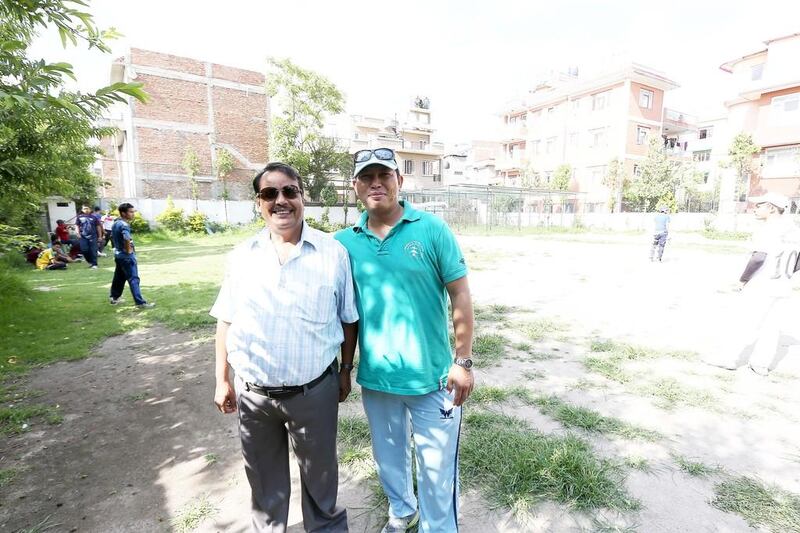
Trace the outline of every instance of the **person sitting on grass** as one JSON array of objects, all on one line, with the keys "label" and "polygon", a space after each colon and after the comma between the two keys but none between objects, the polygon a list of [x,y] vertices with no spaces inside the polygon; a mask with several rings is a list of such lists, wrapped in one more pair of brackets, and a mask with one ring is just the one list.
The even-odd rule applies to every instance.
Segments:
[{"label": "person sitting on grass", "polygon": [[67,261],[70,258],[63,253],[60,244],[56,243],[50,247],[43,250],[38,256],[36,262],[36,268],[40,270],[46,270],[65,269],[67,266]]},{"label": "person sitting on grass", "polygon": [[79,255],[80,250],[79,241],[71,235],[68,227],[64,220],[60,219],[56,221],[57,225],[55,229],[55,234],[60,244],[70,246],[64,250],[69,252],[70,257],[75,258]]}]

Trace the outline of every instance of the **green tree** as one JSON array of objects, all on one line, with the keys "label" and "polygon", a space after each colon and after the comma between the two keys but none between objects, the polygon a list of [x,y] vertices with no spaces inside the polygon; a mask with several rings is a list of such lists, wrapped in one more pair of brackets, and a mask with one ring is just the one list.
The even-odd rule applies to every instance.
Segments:
[{"label": "green tree", "polygon": [[565,191],[569,189],[572,175],[572,167],[568,164],[561,164],[556,170],[553,175],[551,187],[552,189]]},{"label": "green tree", "polygon": [[113,29],[104,31],[97,28],[91,15],[83,10],[86,6],[85,2],[77,0],[0,0],[0,184],[0,222],[29,229],[38,226],[37,219],[41,204],[49,196],[94,198],[100,179],[89,170],[100,150],[90,145],[89,141],[112,133],[114,129],[95,126],[103,112],[116,102],[126,102],[129,95],[143,102],[147,99],[139,83],[116,83],[92,93],[71,92],[63,88],[67,78],[75,79],[72,66],[62,62],[52,63],[28,57],[30,45],[40,30],[53,28],[58,31],[64,47],[81,45],[105,53],[111,52],[106,41],[119,35]]},{"label": "green tree", "polygon": [[615,157],[608,163],[605,176],[603,178],[603,183],[609,190],[609,207],[612,213],[621,211],[621,202],[624,189],[629,185],[629,179],[625,172],[624,165],[619,159]]},{"label": "green tree", "polygon": [[640,175],[632,179],[629,187],[624,190],[624,200],[638,204],[646,211],[652,211],[656,209],[660,202],[669,203],[670,199],[674,204],[674,196],[680,182],[681,176],[680,172],[676,172],[676,164],[669,160],[659,139],[651,138],[647,155],[640,165]]},{"label": "green tree", "polygon": [[541,188],[542,182],[540,173],[535,170],[531,165],[526,165],[522,171],[522,187],[527,188]]},{"label": "green tree", "polygon": [[750,175],[754,170],[753,156],[760,151],[760,147],[754,143],[751,135],[742,132],[736,135],[732,141],[728,151],[729,159],[724,163],[727,167],[735,169],[736,177],[734,189],[734,201],[741,201],[741,196],[747,192],[747,181]]},{"label": "green tree", "polygon": [[188,145],[185,150],[181,165],[184,170],[189,177],[190,181],[190,194],[195,204],[195,210],[198,211],[199,185],[196,178],[200,168],[200,163],[198,155],[192,146]]},{"label": "green tree", "polygon": [[295,167],[305,181],[307,193],[311,199],[317,201],[322,190],[330,180],[330,174],[339,172],[344,176],[350,157],[335,139],[324,136],[322,131],[326,116],[341,113],[344,109],[344,96],[334,84],[326,78],[312,71],[297,66],[288,59],[270,58],[269,62],[274,71],[268,75],[267,94],[271,97],[276,97],[280,112],[273,115],[271,127],[272,137],[273,157]]},{"label": "green tree", "polygon": [[223,198],[225,222],[228,223],[227,202],[230,196],[228,191],[226,178],[235,167],[235,161],[232,155],[228,150],[222,148],[217,150],[216,157],[215,170],[218,178],[222,184],[221,198]]}]

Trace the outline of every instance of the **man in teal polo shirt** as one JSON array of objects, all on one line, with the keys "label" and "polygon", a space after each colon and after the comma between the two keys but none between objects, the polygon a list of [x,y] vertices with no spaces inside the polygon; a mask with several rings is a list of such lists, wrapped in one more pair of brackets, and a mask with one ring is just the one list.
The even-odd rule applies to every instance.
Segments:
[{"label": "man in teal polo shirt", "polygon": [[[338,232],[336,238],[348,249],[356,289],[357,305],[360,317],[358,382],[362,387],[362,400],[370,425],[374,455],[380,480],[388,498],[390,519],[382,531],[386,533],[405,531],[419,522],[420,532],[456,532],[458,487],[457,455],[462,405],[473,389],[472,360],[473,313],[465,262],[454,236],[444,221],[430,214],[415,210],[409,203],[397,200],[403,182],[393,150],[382,148],[356,152],[353,187],[366,209],[356,226]],[[451,350],[448,337],[447,297],[451,301],[456,351]],[[417,462],[418,499],[414,496],[411,463],[411,443],[412,433]]]}]

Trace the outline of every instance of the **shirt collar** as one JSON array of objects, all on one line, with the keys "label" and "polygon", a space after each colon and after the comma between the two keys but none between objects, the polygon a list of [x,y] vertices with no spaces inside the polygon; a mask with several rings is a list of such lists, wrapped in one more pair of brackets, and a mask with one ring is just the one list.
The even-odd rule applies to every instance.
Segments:
[{"label": "shirt collar", "polygon": [[[303,243],[307,243],[315,249],[318,249],[320,237],[304,220],[300,238],[297,245],[302,248]],[[269,227],[267,226],[257,234],[253,244],[255,245],[262,246],[271,245],[271,243]]]},{"label": "shirt collar", "polygon": [[[420,220],[421,216],[421,212],[412,207],[411,203],[405,200],[398,201],[403,208],[403,214],[398,222],[412,222]],[[368,215],[367,210],[363,211],[357,224],[352,229],[357,232],[362,232],[367,229]]]}]

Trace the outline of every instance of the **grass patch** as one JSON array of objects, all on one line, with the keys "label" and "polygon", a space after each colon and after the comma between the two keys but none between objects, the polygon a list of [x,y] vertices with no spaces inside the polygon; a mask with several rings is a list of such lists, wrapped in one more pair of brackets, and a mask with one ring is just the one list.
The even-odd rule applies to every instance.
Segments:
[{"label": "grass patch", "polygon": [[218,462],[219,458],[217,454],[213,453],[209,453],[209,454],[204,455],[204,461],[205,459],[207,465],[209,466],[214,464]]},{"label": "grass patch", "polygon": [[625,492],[621,469],[609,462],[601,460],[596,456],[587,442],[574,436],[558,436],[544,435],[532,429],[522,419],[485,412],[471,412],[465,415],[465,428],[461,446],[461,464],[462,482],[468,486],[480,487],[495,505],[509,507],[518,512],[526,512],[538,502],[551,500],[579,510],[606,508],[620,510],[634,510],[639,508],[639,503]]},{"label": "grass patch", "polygon": [[751,234],[747,232],[731,231],[722,231],[710,228],[705,228],[701,233],[703,237],[712,240],[743,241],[750,238]]},{"label": "grass patch", "polygon": [[0,488],[4,487],[8,485],[16,478],[19,473],[19,470],[15,468],[7,468],[5,469],[0,469]]},{"label": "grass patch", "polygon": [[579,428],[589,432],[607,435],[617,435],[627,439],[653,441],[659,440],[663,436],[657,432],[638,427],[613,417],[608,417],[590,409],[572,405],[554,396],[537,398],[534,402],[542,413],[547,415],[569,428]]},{"label": "grass patch", "polygon": [[136,312],[127,287],[121,305],[109,306],[108,293],[115,263],[111,257],[99,257],[99,269],[90,271],[83,262],[59,271],[39,271],[32,268],[13,272],[22,281],[29,290],[45,285],[53,290],[46,291],[31,290],[3,299],[4,304],[0,309],[0,383],[12,375],[55,361],[84,358],[104,337],[123,333],[159,322],[176,329],[191,329],[212,325],[214,320],[208,315],[224,271],[224,252],[249,235],[240,231],[210,236],[155,238],[137,236],[139,267],[144,297],[158,304],[154,309]]},{"label": "grass patch", "polygon": [[563,331],[568,328],[563,324],[551,319],[541,318],[517,323],[516,325],[517,329],[529,339],[533,341],[538,341],[543,339],[550,334],[554,332]]},{"label": "grass patch", "polygon": [[62,422],[63,418],[56,407],[37,404],[31,405],[27,405],[11,404],[13,405],[0,407],[0,433],[8,435],[18,434],[28,430],[33,420],[44,420],[47,424],[55,425]]},{"label": "grass patch", "polygon": [[597,356],[590,356],[583,361],[584,367],[588,370],[594,372],[603,376],[610,380],[624,384],[630,382],[631,376],[623,370],[621,360],[617,358],[613,358]]},{"label": "grass patch", "polygon": [[718,466],[710,466],[698,461],[694,461],[686,457],[674,454],[673,459],[681,470],[685,473],[693,477],[706,477],[713,474],[719,473],[722,469]]},{"label": "grass patch", "polygon": [[714,396],[706,391],[686,386],[681,384],[673,378],[665,378],[656,380],[635,389],[638,394],[655,398],[657,406],[670,410],[680,405],[707,408],[713,410],[718,410],[717,403]]},{"label": "grass patch", "polygon": [[643,472],[650,472],[652,469],[647,459],[643,457],[639,456],[630,456],[623,459],[623,464],[629,468]]},{"label": "grass patch", "polygon": [[488,306],[474,305],[474,316],[475,320],[485,322],[492,322],[504,324],[508,323],[508,315],[515,310],[513,307],[499,304],[486,305]]},{"label": "grass patch", "polygon": [[352,465],[373,468],[372,461],[371,436],[368,422],[365,418],[358,416],[340,416],[339,419],[337,440],[339,448],[339,463],[345,465]]},{"label": "grass patch", "polygon": [[527,342],[519,342],[511,345],[513,349],[524,352],[529,353],[533,351],[534,349],[533,345]]},{"label": "grass patch", "polygon": [[472,391],[469,401],[478,404],[503,403],[512,399],[517,399],[527,404],[533,403],[534,399],[530,391],[524,387],[520,386],[508,387],[486,386],[481,386]]},{"label": "grass patch", "polygon": [[197,528],[200,523],[213,515],[217,511],[204,495],[198,499],[186,504],[170,522],[176,533],[187,533]]},{"label": "grass patch", "polygon": [[505,347],[508,343],[508,339],[502,335],[498,334],[478,334],[473,341],[473,354],[477,355],[475,365],[480,368],[490,367],[499,364],[505,356]]},{"label": "grass patch", "polygon": [[536,380],[545,379],[546,375],[544,372],[536,370],[524,370],[521,374],[523,378],[532,381]]},{"label": "grass patch", "polygon": [[715,486],[715,499],[711,502],[713,506],[723,511],[736,513],[743,517],[751,527],[766,526],[776,532],[800,531],[800,496],[773,486],[767,486],[752,478],[742,476],[724,481]]}]

